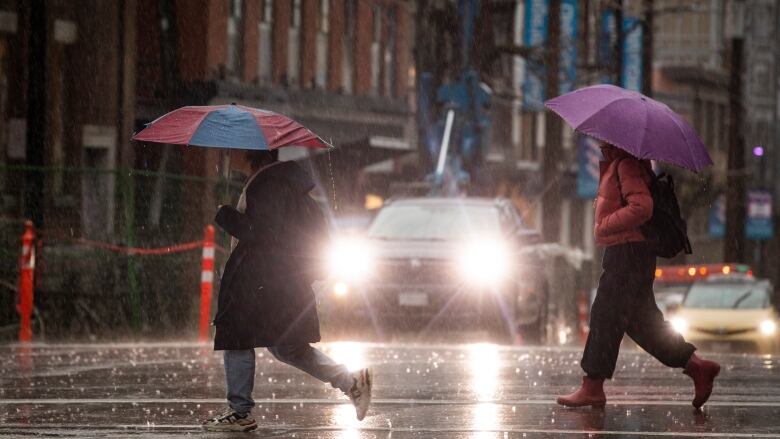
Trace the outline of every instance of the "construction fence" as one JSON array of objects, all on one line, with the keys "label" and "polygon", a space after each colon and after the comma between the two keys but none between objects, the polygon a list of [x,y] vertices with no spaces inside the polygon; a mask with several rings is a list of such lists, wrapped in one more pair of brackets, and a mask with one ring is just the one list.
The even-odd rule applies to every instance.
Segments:
[{"label": "construction fence", "polygon": [[[235,202],[241,190],[241,183],[223,178],[209,178],[132,169],[109,169],[66,167],[36,167],[24,165],[0,165],[0,196],[3,200],[0,221],[0,339],[15,339],[19,328],[19,316],[17,312],[21,241],[25,219],[25,180],[42,176],[44,195],[37,208],[42,209],[43,224],[35,224],[35,261],[33,327],[36,340],[77,338],[112,339],[132,338],[140,336],[189,337],[196,333],[199,321],[202,252],[205,226],[211,221],[216,205]],[[229,236],[218,230],[215,237],[214,268],[222,267],[227,254],[221,250],[229,245]]]}]

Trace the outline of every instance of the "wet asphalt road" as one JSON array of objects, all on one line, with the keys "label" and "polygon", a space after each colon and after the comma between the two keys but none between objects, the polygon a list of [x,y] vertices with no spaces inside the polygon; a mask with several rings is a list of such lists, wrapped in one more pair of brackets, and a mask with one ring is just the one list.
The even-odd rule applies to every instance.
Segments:
[{"label": "wet asphalt road", "polygon": [[555,395],[571,390],[581,379],[578,348],[505,347],[486,344],[440,345],[376,344],[342,342],[319,345],[324,350],[351,367],[370,365],[375,372],[374,405],[364,422],[356,422],[352,406],[339,392],[277,361],[264,351],[258,351],[257,377],[254,396],[258,404],[254,414],[260,426],[253,434],[231,434],[202,433],[197,421],[223,408],[224,387],[221,356],[196,344],[179,343],[94,345],[35,345],[27,352],[16,346],[0,346],[0,437],[45,436],[68,437],[198,437],[395,438],[646,437],[670,436],[723,437],[780,437],[780,379],[778,358],[746,355],[712,355],[725,366],[713,397],[702,413],[695,413],[690,404],[692,382],[677,370],[669,370],[641,351],[622,352],[616,378],[607,386],[608,404],[605,410],[559,408],[554,402]]}]

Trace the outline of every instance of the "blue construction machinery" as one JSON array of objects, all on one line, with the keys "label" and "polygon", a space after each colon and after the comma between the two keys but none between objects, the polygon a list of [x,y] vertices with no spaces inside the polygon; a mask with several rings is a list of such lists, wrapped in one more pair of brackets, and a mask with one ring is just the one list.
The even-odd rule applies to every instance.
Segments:
[{"label": "blue construction machinery", "polygon": [[436,194],[453,195],[466,192],[469,184],[480,180],[482,169],[488,150],[487,134],[490,124],[488,109],[491,101],[492,91],[481,79],[473,63],[472,50],[474,42],[475,23],[480,14],[481,0],[458,0],[457,10],[458,14],[460,62],[456,81],[438,85],[432,72],[421,72],[419,81],[418,108],[423,136],[424,152],[435,166],[426,179],[432,184],[431,191]]}]

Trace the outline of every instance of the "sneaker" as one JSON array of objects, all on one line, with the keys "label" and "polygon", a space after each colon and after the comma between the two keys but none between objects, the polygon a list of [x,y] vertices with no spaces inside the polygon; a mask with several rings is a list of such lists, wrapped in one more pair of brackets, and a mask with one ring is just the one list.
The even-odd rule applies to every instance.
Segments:
[{"label": "sneaker", "polygon": [[354,385],[347,394],[355,407],[357,419],[361,422],[365,417],[369,407],[371,399],[372,382],[370,372],[371,371],[367,368],[361,370],[354,375]]},{"label": "sneaker", "polygon": [[248,432],[256,429],[257,425],[256,421],[250,417],[249,413],[239,413],[229,407],[223,412],[207,420],[203,421],[202,425],[205,430],[214,431]]}]

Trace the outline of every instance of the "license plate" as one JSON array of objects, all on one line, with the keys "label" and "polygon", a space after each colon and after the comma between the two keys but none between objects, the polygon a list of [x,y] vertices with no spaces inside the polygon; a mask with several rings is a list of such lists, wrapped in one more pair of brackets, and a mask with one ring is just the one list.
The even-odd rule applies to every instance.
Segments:
[{"label": "license plate", "polygon": [[429,302],[428,299],[428,294],[424,293],[400,293],[399,296],[399,304],[402,306],[412,306],[414,307],[427,306]]},{"label": "license plate", "polygon": [[727,342],[716,342],[712,344],[712,347],[714,351],[723,352],[727,352],[731,351],[731,344]]}]

